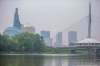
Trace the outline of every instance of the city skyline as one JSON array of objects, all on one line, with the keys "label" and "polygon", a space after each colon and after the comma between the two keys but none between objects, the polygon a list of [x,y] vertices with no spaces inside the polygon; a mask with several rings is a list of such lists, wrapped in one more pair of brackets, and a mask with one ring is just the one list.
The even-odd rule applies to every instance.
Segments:
[{"label": "city skyline", "polygon": [[100,29],[99,31],[100,25],[100,0],[0,0],[0,66],[100,66]]},{"label": "city skyline", "polygon": [[[2,32],[2,30],[5,30],[8,26],[11,26],[13,23],[12,22],[13,22],[14,13],[13,12],[15,12],[13,11],[15,9],[15,5],[17,5],[16,7],[18,7],[19,10],[19,18],[22,25],[25,25],[25,26],[32,26],[36,28],[36,32],[38,32],[39,33],[41,31],[44,30],[44,31],[50,31],[51,35],[50,37],[52,37],[53,40],[53,44],[54,44],[54,42],[57,41],[55,39],[56,38],[56,35],[58,32],[63,32],[63,34],[64,34],[65,31],[65,35],[63,35],[63,38],[64,38],[63,43],[68,43],[68,36],[66,36],[66,35],[68,35],[67,32],[71,30],[74,30],[74,31],[78,32],[78,35],[79,37],[78,37],[78,40],[80,40],[84,38],[87,36],[87,30],[84,30],[84,29],[87,29],[88,20],[87,19],[89,18],[87,17],[89,12],[89,7],[88,6],[89,6],[89,0],[87,1],[85,0],[83,1],[83,0],[76,0],[76,1],[66,1],[66,3],[70,3],[70,4],[68,4],[69,6],[65,5],[64,1],[65,2],[64,0],[63,0],[63,2],[60,3],[60,2],[55,0],[55,1],[50,1],[49,5],[51,7],[47,8],[48,6],[46,8],[43,6],[43,2],[45,2],[45,1],[39,3],[37,2],[39,6],[38,7],[36,6],[38,9],[41,9],[42,11],[38,11],[37,13],[35,9],[33,9],[33,12],[31,12],[29,13],[29,11],[27,9],[30,9],[30,8],[28,8],[26,9],[25,7],[22,8],[22,7],[20,7],[22,4],[19,5],[16,4],[14,5],[15,1],[10,1],[8,2],[8,1],[1,1],[1,4],[0,5],[2,5],[2,6],[0,6],[0,7],[3,7],[3,5],[6,5],[7,6],[7,8],[5,8],[3,9],[1,8],[1,11],[0,14],[3,19],[0,19],[0,24],[2,25],[0,26],[0,32]],[[98,19],[100,16],[98,13],[100,9],[98,8],[98,6],[100,2],[99,1],[91,0],[91,4],[92,6],[91,6],[92,8],[91,9],[92,10],[92,15],[91,16],[92,18],[91,19],[92,19],[92,23],[93,23],[93,29],[92,30],[93,31],[92,34],[94,35],[92,37],[100,40],[100,38],[99,38],[99,33],[100,33],[100,31],[98,31],[98,28],[99,28],[99,22],[100,20]],[[62,10],[59,11],[55,9],[54,8],[56,8],[56,7],[53,8],[52,6],[52,3],[53,3],[53,6],[57,6],[58,7],[58,6],[62,6],[63,5],[65,7]],[[70,8],[72,9],[73,7],[75,11],[73,12],[73,10],[71,11],[70,14],[69,11],[70,11]],[[18,3],[18,2],[22,2],[23,4],[24,0],[21,0],[21,1],[16,1]],[[46,3],[44,4],[45,6],[49,4],[45,4],[48,3],[47,0]],[[73,25],[74,23],[76,23],[79,21],[78,25],[77,24]],[[8,7],[10,7],[7,13],[6,9],[8,9]],[[40,8],[41,6],[40,5],[42,5],[42,6],[44,10],[42,10],[42,8]],[[33,2],[33,0],[31,0],[27,2]],[[69,10],[68,11],[66,10],[67,8],[66,7],[68,7]],[[11,5],[14,5],[14,7],[10,7]],[[65,21],[70,18],[70,20],[69,21]],[[27,18],[30,22],[27,22]],[[56,4],[54,5],[55,2],[57,2]],[[48,9],[51,9],[49,12]],[[61,3],[64,3],[64,5],[62,4]],[[8,4],[11,4],[10,6]],[[47,9],[47,10],[45,11],[45,9]],[[86,21],[83,23],[83,21]],[[68,30],[68,27],[70,27]],[[27,1],[25,1],[26,3]],[[73,5],[75,5],[74,7]],[[53,11],[52,9],[54,9]],[[62,11],[64,11],[64,13]],[[31,4],[32,7],[32,4]],[[36,20],[36,21],[33,21]],[[35,5],[37,5],[35,4]],[[83,8],[83,7],[85,7]],[[95,7],[97,7],[95,8]],[[76,11],[78,11],[76,12]],[[2,13],[2,12],[4,12]],[[11,15],[9,16],[9,15]],[[82,15],[84,15],[82,16]],[[83,24],[85,24],[83,25]],[[4,29],[4,28],[6,28]],[[58,2],[59,2],[59,3]],[[40,4],[41,3],[41,4]],[[58,3],[58,4],[57,3]],[[8,5],[8,6],[7,6]],[[24,5],[25,6],[25,5]],[[59,8],[58,8],[59,9]],[[5,10],[4,10],[5,9]],[[84,9],[84,10],[83,10]],[[4,10],[4,11],[3,11]],[[35,11],[34,11],[35,10]],[[64,11],[65,10],[65,11]],[[82,11],[81,11],[82,10]],[[26,11],[27,11],[27,12]],[[51,11],[51,12],[50,12]],[[69,13],[69,14],[68,13]],[[8,15],[8,16],[7,15]],[[85,19],[84,18],[85,18]],[[64,19],[64,20],[63,20]],[[30,20],[31,20],[31,21]],[[4,21],[4,22],[3,22]],[[44,21],[44,22],[43,22]],[[98,22],[98,23],[97,22]],[[71,26],[71,27],[70,27]],[[67,29],[66,29],[67,28]],[[74,29],[73,29],[74,28]],[[65,36],[66,36],[66,37]]]},{"label": "city skyline", "polygon": [[[33,26],[35,26],[37,30],[37,32],[41,31],[42,30],[49,30],[53,32],[58,32],[65,29],[74,23],[75,23],[80,20],[86,16],[87,16],[88,12],[88,1],[86,0],[75,0],[77,1],[69,0],[71,1],[67,0],[67,1],[64,0],[60,1],[62,0],[56,1],[57,0],[51,1],[53,0],[49,1],[51,2],[47,1],[44,0],[42,1],[28,0],[30,1],[22,0],[14,1],[10,0],[12,1],[1,0],[0,4],[1,6],[0,5],[1,10],[0,15],[1,15],[0,24],[1,24],[0,28],[0,32],[1,32],[5,29],[10,25],[12,25],[13,20],[13,16],[14,10],[17,6],[19,9],[20,19],[22,24]],[[96,4],[95,4],[94,0],[93,3],[95,6],[97,3],[97,2],[96,0]],[[6,8],[2,8],[6,6],[7,6]],[[26,3],[28,2],[31,4]],[[6,11],[7,9],[7,13]],[[34,2],[36,3],[33,3]],[[26,4],[23,4],[24,3]],[[80,14],[77,14],[78,13]]]}]

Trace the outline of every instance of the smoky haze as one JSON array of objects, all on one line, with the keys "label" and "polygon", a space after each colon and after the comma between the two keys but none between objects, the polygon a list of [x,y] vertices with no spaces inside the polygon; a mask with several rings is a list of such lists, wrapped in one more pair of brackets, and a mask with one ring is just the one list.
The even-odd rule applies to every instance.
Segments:
[{"label": "smoky haze", "polygon": [[77,21],[78,21],[88,14],[88,1],[86,0],[0,0],[0,25],[1,23],[0,28],[1,32],[2,31],[7,27],[13,23],[13,18],[16,6],[18,9],[19,7],[19,12],[20,20],[22,24],[35,26],[38,33],[41,30],[45,30],[56,31],[54,32],[62,30],[66,28]]},{"label": "smoky haze", "polygon": [[[37,32],[39,32],[41,30],[50,30],[50,31],[55,33],[56,32],[61,31],[65,32],[71,30],[75,30],[79,32],[84,34],[84,37],[86,37],[87,33],[87,23],[86,23],[88,19],[88,13],[89,0],[0,0],[0,32],[3,32],[7,27],[12,26],[13,22],[14,12],[15,12],[15,8],[19,8],[19,14],[21,23],[27,26],[33,26],[35,27]],[[92,28],[92,33],[93,37],[99,36],[100,32],[98,29],[100,24],[100,10],[99,5],[100,7],[100,1],[98,0],[91,0],[92,4],[92,20],[94,27],[92,27],[93,29]],[[82,22],[85,20],[87,20],[84,23]],[[77,25],[77,22],[81,22],[79,23]],[[83,18],[87,17],[86,19]],[[71,27],[68,29],[66,28]],[[100,39],[99,37],[96,38]],[[79,35],[81,36],[80,33]]]}]

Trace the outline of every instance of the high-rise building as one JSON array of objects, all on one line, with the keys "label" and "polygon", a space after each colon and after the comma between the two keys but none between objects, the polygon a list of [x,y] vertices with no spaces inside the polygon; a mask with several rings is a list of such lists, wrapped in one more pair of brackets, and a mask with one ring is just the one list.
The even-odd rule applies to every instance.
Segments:
[{"label": "high-rise building", "polygon": [[18,8],[15,9],[14,19],[13,26],[12,27],[8,27],[3,33],[5,35],[11,36],[15,36],[17,34],[21,33],[21,28],[22,24],[21,26],[18,13]]},{"label": "high-rise building", "polygon": [[50,35],[50,31],[41,31],[41,37],[42,37],[44,41],[47,46],[51,46],[51,40]]},{"label": "high-rise building", "polygon": [[69,46],[75,44],[76,41],[77,43],[77,32],[75,31],[69,31],[68,34],[68,38]]},{"label": "high-rise building", "polygon": [[31,26],[26,26],[28,27],[22,27],[22,32],[34,33],[35,33],[35,27]]},{"label": "high-rise building", "polygon": [[50,38],[50,31],[41,31],[41,36],[44,38]]},{"label": "high-rise building", "polygon": [[56,35],[56,43],[55,47],[62,47],[62,32],[58,32]]}]

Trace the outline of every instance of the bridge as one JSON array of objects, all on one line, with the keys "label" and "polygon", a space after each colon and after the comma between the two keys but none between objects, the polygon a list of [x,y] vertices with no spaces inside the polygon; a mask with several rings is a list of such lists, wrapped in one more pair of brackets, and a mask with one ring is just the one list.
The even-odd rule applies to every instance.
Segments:
[{"label": "bridge", "polygon": [[78,48],[82,49],[86,49],[87,50],[89,54],[95,54],[100,53],[100,42],[94,39],[88,38],[86,39],[85,39],[76,43],[73,43],[70,47],[69,45],[69,49],[73,50],[72,51]]},{"label": "bridge", "polygon": [[78,42],[72,43],[70,44],[68,48],[73,52],[74,51],[78,48],[82,49],[86,49],[87,52],[88,50],[88,54],[100,54],[100,42],[95,39],[94,40],[91,36],[91,30],[92,22],[91,18],[92,20],[91,16],[92,18],[91,13],[92,13],[91,10],[91,1],[89,1],[89,13],[88,17],[89,15],[88,28],[88,33],[87,31],[88,34],[86,38]]},{"label": "bridge", "polygon": [[[92,31],[91,30],[93,29],[91,28],[94,25],[92,24],[92,17],[91,14],[92,14],[92,9],[91,9],[91,1],[89,1],[89,14],[88,14],[88,19],[89,21],[87,22],[86,23],[84,27],[83,26],[82,27],[84,30],[88,30],[85,32],[85,35],[87,33],[87,37],[82,40],[81,40],[77,42],[73,42],[73,43],[71,43],[69,42],[69,46],[67,47],[72,53],[75,52],[78,49],[78,50],[84,50],[88,52],[88,54],[92,55],[91,54],[99,54],[100,55],[100,42],[97,40],[93,38],[93,39],[91,34],[92,34]],[[76,24],[77,23],[73,24],[71,27],[67,28],[67,31],[69,31],[70,28],[74,28],[73,26],[77,27],[78,24],[78,28],[80,28],[81,26],[79,27],[80,23],[83,23],[82,21],[86,19],[83,18],[82,20]],[[66,41],[62,43],[64,45],[68,44],[68,42]],[[63,34],[65,32],[65,34],[64,37],[66,37],[66,34],[67,32],[65,32],[66,30],[63,31]],[[84,34],[84,33],[82,33],[82,31],[80,31],[82,34],[81,35]],[[58,44],[60,45],[61,43]],[[84,25],[84,24],[81,24]],[[87,18],[87,17],[86,18]],[[88,23],[88,24],[87,23]],[[87,24],[87,25],[86,25]],[[77,31],[78,32],[78,31]],[[94,33],[93,33],[94,34]],[[83,35],[84,36],[84,35]],[[64,39],[64,38],[63,38]],[[65,38],[66,39],[66,38]],[[68,38],[69,39],[69,38]],[[73,39],[73,38],[72,39]],[[71,39],[70,39],[71,40]]]}]

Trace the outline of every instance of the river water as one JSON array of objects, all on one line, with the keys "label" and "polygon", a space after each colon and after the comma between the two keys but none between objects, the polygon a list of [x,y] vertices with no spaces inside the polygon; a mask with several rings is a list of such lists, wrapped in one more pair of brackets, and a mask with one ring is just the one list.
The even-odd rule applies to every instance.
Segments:
[{"label": "river water", "polygon": [[83,57],[75,56],[47,56],[33,55],[0,55],[0,66],[100,66],[100,60],[96,57],[89,57],[91,56],[86,57],[85,55],[85,57],[81,56]]}]

